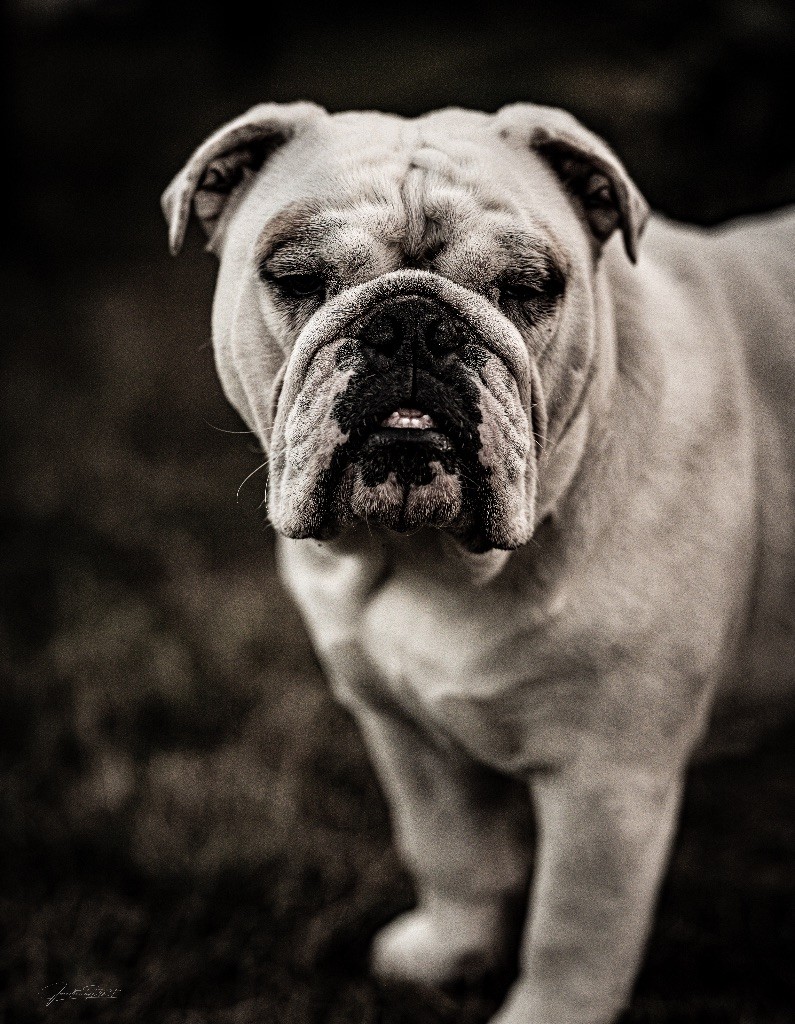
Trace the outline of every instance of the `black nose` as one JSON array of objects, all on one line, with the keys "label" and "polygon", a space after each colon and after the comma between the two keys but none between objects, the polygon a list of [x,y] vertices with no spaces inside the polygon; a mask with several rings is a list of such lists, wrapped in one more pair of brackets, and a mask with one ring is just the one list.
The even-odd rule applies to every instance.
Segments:
[{"label": "black nose", "polygon": [[382,302],[366,319],[359,331],[359,339],[363,347],[373,355],[405,361],[414,360],[421,356],[437,358],[454,351],[465,343],[469,336],[463,320],[452,311],[428,299],[411,296],[402,296]]}]

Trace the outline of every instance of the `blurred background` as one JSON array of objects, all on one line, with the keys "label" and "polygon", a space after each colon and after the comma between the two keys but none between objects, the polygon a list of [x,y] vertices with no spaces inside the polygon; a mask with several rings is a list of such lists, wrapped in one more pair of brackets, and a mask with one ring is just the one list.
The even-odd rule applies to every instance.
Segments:
[{"label": "blurred background", "polygon": [[[378,107],[410,115],[447,103],[489,109],[521,99],[565,105],[614,144],[652,205],[670,216],[706,223],[795,201],[795,136],[792,113],[795,24],[790,0],[697,3],[693,0],[491,3],[477,11],[415,5],[247,5],[188,0],[18,0],[4,11],[1,112],[6,153],[0,523],[0,660],[0,1017],[8,1021],[308,1022],[480,1022],[492,1012],[506,979],[450,994],[377,986],[365,972],[364,951],[374,928],[411,902],[411,887],[391,854],[385,808],[352,722],[331,703],[297,617],[274,577],[271,534],[258,508],[264,493],[260,475],[237,487],[262,460],[218,392],[208,343],[214,266],[196,231],[179,260],[168,258],[158,196],[193,148],[217,125],[258,101],[310,98],[331,108]],[[795,948],[795,787],[791,732],[774,737],[749,759],[695,768],[648,958],[628,1021],[783,1023],[792,1019]],[[115,999],[50,999],[59,989],[90,985],[119,990]]]}]

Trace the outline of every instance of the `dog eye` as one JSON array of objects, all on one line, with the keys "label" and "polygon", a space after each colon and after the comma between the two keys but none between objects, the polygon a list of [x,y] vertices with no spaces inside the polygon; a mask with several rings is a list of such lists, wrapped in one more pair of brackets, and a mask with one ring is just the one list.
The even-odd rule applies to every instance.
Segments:
[{"label": "dog eye", "polygon": [[307,299],[314,295],[323,295],[326,290],[326,282],[322,273],[285,273],[277,274],[269,271],[265,268],[260,268],[259,272],[262,279],[272,283],[285,295],[292,299]]},{"label": "dog eye", "polygon": [[280,276],[273,279],[275,284],[287,295],[297,298],[304,298],[322,294],[325,289],[325,282],[323,276],[317,273],[305,273]]},{"label": "dog eye", "polygon": [[543,270],[530,275],[505,276],[499,283],[500,296],[502,301],[532,308],[535,313],[542,313],[546,310],[551,310],[565,290],[565,277],[555,264],[549,262],[548,266]]},{"label": "dog eye", "polygon": [[503,297],[520,302],[533,302],[545,295],[545,289],[536,284],[524,282],[509,282],[502,285],[501,289]]}]

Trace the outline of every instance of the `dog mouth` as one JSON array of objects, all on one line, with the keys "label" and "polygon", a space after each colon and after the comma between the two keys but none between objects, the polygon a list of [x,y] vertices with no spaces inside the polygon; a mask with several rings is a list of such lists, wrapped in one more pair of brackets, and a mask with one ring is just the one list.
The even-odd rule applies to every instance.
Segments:
[{"label": "dog mouth", "polygon": [[347,436],[334,455],[330,472],[320,479],[326,493],[327,520],[331,527],[354,520],[380,525],[399,533],[427,526],[467,532],[479,528],[488,485],[488,473],[480,461],[480,393],[472,368],[457,357],[439,356],[433,358],[420,346],[386,358],[379,351],[374,357],[360,339],[350,361],[355,368],[344,389],[335,397],[332,415]]},{"label": "dog mouth", "polygon": [[[356,465],[371,486],[384,481],[391,472],[403,484],[427,484],[443,466],[446,472],[458,472],[459,438],[454,426],[442,412],[420,403],[402,400],[385,412],[384,406],[364,417],[351,432],[347,461]],[[433,463],[433,471],[427,469]]]},{"label": "dog mouth", "polygon": [[463,509],[462,460],[465,456],[452,419],[429,402],[394,398],[361,417],[351,431],[348,443],[340,453],[342,474],[336,517],[346,519],[345,507],[358,519],[379,524],[400,533],[424,526],[450,527],[460,519]]}]

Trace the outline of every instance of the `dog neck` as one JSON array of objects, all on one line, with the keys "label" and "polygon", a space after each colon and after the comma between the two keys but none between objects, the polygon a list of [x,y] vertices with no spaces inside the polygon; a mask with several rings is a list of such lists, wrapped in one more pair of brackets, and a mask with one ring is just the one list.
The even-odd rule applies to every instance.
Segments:
[{"label": "dog neck", "polygon": [[471,552],[450,534],[432,527],[426,527],[408,534],[399,534],[378,526],[359,524],[346,530],[335,539],[313,543],[329,557],[347,560],[359,578],[361,588],[374,588],[386,577],[398,572],[420,577],[427,575],[456,587],[464,586],[483,587],[498,576],[512,555],[511,551],[494,549],[484,552]]},{"label": "dog neck", "polygon": [[[597,277],[595,322],[597,326],[593,370],[575,415],[556,441],[551,443],[542,463],[536,539],[549,544],[547,537],[556,537],[554,561],[569,565],[594,544],[593,530],[613,509],[617,519],[628,496],[637,488],[637,481],[658,461],[659,449],[666,442],[660,435],[660,407],[666,387],[666,370],[656,335],[644,330],[630,311],[650,304],[643,280],[624,260],[605,261]],[[554,529],[543,531],[543,525],[554,521]]]}]

